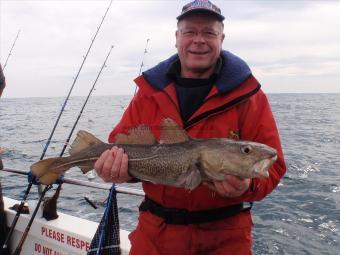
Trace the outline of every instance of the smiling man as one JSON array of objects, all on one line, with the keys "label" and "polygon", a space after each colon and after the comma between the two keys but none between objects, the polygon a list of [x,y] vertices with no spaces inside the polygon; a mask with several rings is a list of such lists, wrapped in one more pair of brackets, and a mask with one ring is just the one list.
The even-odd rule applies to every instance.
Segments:
[{"label": "smiling man", "polygon": [[[136,229],[130,234],[131,248],[130,254],[174,254],[178,255],[201,254],[246,255],[252,254],[252,232],[251,203],[262,199],[276,187],[286,170],[278,132],[266,95],[262,91],[259,83],[252,74],[249,67],[243,60],[222,48],[224,37],[224,17],[217,6],[206,0],[196,0],[184,6],[181,13],[177,18],[176,45],[178,53],[147,71],[135,80],[139,89],[126,110],[121,120],[108,137],[110,142],[115,142],[116,134],[127,133],[130,128],[143,124],[150,126],[156,138],[160,140],[160,124],[163,119],[170,118],[186,130],[192,138],[214,138],[223,137],[254,141],[266,144],[276,149],[278,153],[278,159],[269,171],[269,178],[242,179],[231,175],[226,175],[224,181],[206,182],[192,191],[143,181],[143,186],[146,196],[140,207],[139,222]],[[128,172],[128,157],[122,149],[113,148],[104,152],[95,164],[95,168],[98,174],[104,181],[119,183],[133,181]]]},{"label": "smiling man", "polygon": [[189,15],[188,13],[186,18],[180,16],[178,23],[178,29],[176,32],[176,45],[181,65],[181,76],[185,78],[209,78],[214,71],[221,52],[221,49],[224,38],[223,29],[223,23],[208,13],[204,14],[198,15]]}]

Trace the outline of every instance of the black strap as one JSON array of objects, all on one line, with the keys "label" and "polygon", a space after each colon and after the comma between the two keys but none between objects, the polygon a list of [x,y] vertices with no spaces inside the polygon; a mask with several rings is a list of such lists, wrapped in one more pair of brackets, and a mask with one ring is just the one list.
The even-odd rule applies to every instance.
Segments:
[{"label": "black strap", "polygon": [[139,211],[148,211],[155,215],[160,217],[164,219],[167,224],[183,225],[196,224],[210,222],[224,219],[235,215],[243,211],[247,211],[251,209],[252,205],[251,202],[249,206],[245,207],[243,203],[238,204],[226,207],[219,208],[199,211],[189,211],[185,209],[171,208],[167,208],[160,205],[154,201],[147,197],[146,197],[139,207]]}]

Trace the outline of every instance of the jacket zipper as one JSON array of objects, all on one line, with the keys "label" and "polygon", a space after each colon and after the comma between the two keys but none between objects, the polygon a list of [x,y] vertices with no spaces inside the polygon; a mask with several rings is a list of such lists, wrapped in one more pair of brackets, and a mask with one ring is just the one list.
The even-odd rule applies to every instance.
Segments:
[{"label": "jacket zipper", "polygon": [[256,88],[248,93],[236,98],[221,106],[203,113],[197,116],[189,121],[184,123],[184,129],[188,129],[194,125],[198,122],[204,119],[216,114],[220,112],[222,112],[248,98],[255,94],[260,90],[261,86],[262,85],[258,84],[257,88]]}]

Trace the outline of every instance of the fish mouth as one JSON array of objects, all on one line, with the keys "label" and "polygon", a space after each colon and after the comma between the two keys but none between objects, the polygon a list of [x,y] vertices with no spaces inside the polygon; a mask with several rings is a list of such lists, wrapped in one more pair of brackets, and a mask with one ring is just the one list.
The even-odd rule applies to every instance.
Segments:
[{"label": "fish mouth", "polygon": [[274,163],[277,159],[277,155],[275,155],[270,158],[266,158],[259,161],[255,163],[245,175],[238,175],[241,173],[233,173],[227,170],[218,172],[208,171],[202,171],[203,175],[203,179],[211,179],[215,181],[223,181],[228,172],[231,175],[239,176],[241,178],[255,178],[253,177],[264,178],[269,177],[269,173],[268,171],[269,169]]},{"label": "fish mouth", "polygon": [[268,171],[269,169],[274,163],[277,159],[277,155],[273,156],[274,157],[264,159],[254,164],[250,171],[251,174],[252,172],[253,177],[264,178],[269,177],[269,173]]}]

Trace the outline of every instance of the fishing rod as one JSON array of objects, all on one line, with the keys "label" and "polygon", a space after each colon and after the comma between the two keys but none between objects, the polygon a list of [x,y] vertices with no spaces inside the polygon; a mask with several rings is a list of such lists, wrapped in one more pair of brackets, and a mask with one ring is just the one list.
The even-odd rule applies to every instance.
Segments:
[{"label": "fishing rod", "polygon": [[6,60],[4,65],[3,69],[4,71],[7,64],[8,60],[12,54],[12,51],[14,47],[19,36],[21,30],[19,29],[15,39],[13,43],[9,53]]},{"label": "fishing rod", "polygon": [[94,82],[88,94],[86,99],[83,104],[81,109],[75,122],[68,137],[67,138],[62,150],[59,156],[62,157],[69,143],[69,142],[81,116],[90,97],[101,74],[103,69],[106,67],[106,63],[109,57],[114,46],[112,45],[106,57]]},{"label": "fishing rod", "polygon": [[[101,21],[99,26],[98,26],[94,36],[91,40],[90,46],[89,47],[85,55],[75,78],[74,79],[70,89],[57,118],[50,135],[46,143],[41,156],[40,159],[41,160],[43,159],[45,155],[53,136],[62,114],[63,113],[70,96],[76,82],[85,62],[94,42],[98,34],[107,14],[111,6],[112,2],[112,0],[111,0],[109,5]],[[19,206],[16,214],[13,220],[8,233],[5,241],[3,245],[3,250],[4,248],[5,250],[12,235],[12,234],[20,215],[28,196],[32,186],[33,186],[33,181],[30,181],[24,195],[22,200]],[[41,193],[40,190],[40,185],[39,188],[39,193]]]},{"label": "fishing rod", "polygon": [[102,25],[109,10],[112,3],[112,0],[111,0],[109,5],[105,13],[97,30],[93,39],[91,39],[91,43],[87,51],[85,57],[84,55],[83,60],[75,78],[71,86],[71,88],[63,105],[62,108],[61,112],[59,114],[57,121],[49,138],[48,141],[45,146],[43,153],[40,158],[41,161],[45,155],[45,154],[50,143],[55,129],[57,125],[61,115],[64,110],[64,109],[72,91],[75,84],[86,60],[88,55],[97,36]]},{"label": "fishing rod", "polygon": [[[80,186],[85,187],[94,188],[102,190],[110,190],[112,186],[112,185],[102,183],[92,182],[63,177],[58,182],[67,184]],[[117,192],[120,193],[124,194],[140,196],[144,196],[145,194],[142,190],[131,188],[124,187],[120,186],[115,186]],[[27,175],[30,174],[26,171],[17,169],[3,168],[5,169],[0,170],[5,172],[23,175]]]},{"label": "fishing rod", "polygon": [[[107,60],[114,46],[112,45],[104,61],[96,78],[87,96],[86,100],[85,100],[76,120],[74,123],[72,128],[66,140],[59,156],[60,157],[62,157],[68,145],[74,131],[79,121],[87,103],[92,93],[95,88],[95,86],[102,72],[102,71],[106,65]],[[50,206],[54,206],[54,204],[56,209],[56,205],[57,199],[55,199],[55,202],[48,203],[48,206],[44,207],[44,212],[46,211],[50,211]],[[61,191],[61,187],[63,182],[60,182],[57,189],[55,193],[55,195]],[[42,200],[43,198],[41,195],[40,199]]]},{"label": "fishing rod", "polygon": [[[142,75],[141,74],[142,69],[144,65],[144,59],[147,52],[148,54],[147,49],[147,47],[150,40],[151,39],[147,39],[146,44],[144,51],[143,57],[142,60],[140,67],[139,74],[138,76]],[[137,90],[137,86],[135,86],[135,90],[134,94],[136,94]]]},{"label": "fishing rod", "polygon": [[[73,126],[65,142],[62,150],[59,156],[62,157],[68,145],[74,131],[79,121],[87,103],[91,95],[100,76],[102,72],[102,71],[106,65],[107,60],[114,46],[112,45],[104,61],[96,78],[88,94],[86,99],[83,104],[83,105]],[[62,184],[62,182],[60,182],[56,191],[55,194],[60,192]],[[49,208],[47,208],[43,210],[49,210]],[[52,206],[53,202],[49,205]],[[58,200],[55,200],[55,204],[57,201]],[[42,197],[39,199],[43,199]],[[56,204],[55,207],[56,209]]]},{"label": "fishing rod", "polygon": [[[92,93],[97,82],[102,72],[102,71],[106,65],[107,60],[113,48],[113,46],[112,45],[105,59],[104,63],[103,63],[97,76],[84,103],[76,120],[67,139],[61,152],[59,156],[62,157],[64,153],[70,139],[76,127],[89,98]],[[40,207],[40,205],[47,191],[51,189],[53,185],[47,185],[42,192],[40,196],[37,204],[25,230],[19,243],[14,253],[14,255],[19,255],[26,238],[37,213]],[[62,182],[58,185],[57,191],[60,191],[62,183]]]}]

